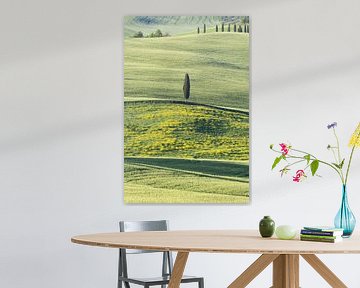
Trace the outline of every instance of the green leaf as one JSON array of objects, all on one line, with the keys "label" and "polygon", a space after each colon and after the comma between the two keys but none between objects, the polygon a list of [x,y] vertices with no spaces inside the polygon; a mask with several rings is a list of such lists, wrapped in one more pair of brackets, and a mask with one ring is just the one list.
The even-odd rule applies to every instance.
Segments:
[{"label": "green leaf", "polygon": [[303,157],[307,160],[307,164],[309,164],[310,160],[310,155],[308,155],[310,154],[306,155]]},{"label": "green leaf", "polygon": [[343,167],[345,160],[346,159],[343,159],[340,164],[334,163],[330,163],[332,164],[336,167],[341,170]]},{"label": "green leaf", "polygon": [[339,166],[341,170],[342,169],[345,161],[345,159],[343,159],[340,164]]},{"label": "green leaf", "polygon": [[318,169],[319,165],[319,161],[317,160],[313,160],[310,165],[310,167],[312,175],[313,176],[315,175]]},{"label": "green leaf", "polygon": [[270,149],[273,149],[274,144],[271,144],[270,147]]},{"label": "green leaf", "polygon": [[281,161],[282,157],[283,156],[278,156],[280,157],[276,157],[274,161],[271,169],[273,170],[279,163]]},{"label": "green leaf", "polygon": [[339,169],[342,169],[339,167],[341,166],[336,163],[332,162],[331,164],[332,164]]}]

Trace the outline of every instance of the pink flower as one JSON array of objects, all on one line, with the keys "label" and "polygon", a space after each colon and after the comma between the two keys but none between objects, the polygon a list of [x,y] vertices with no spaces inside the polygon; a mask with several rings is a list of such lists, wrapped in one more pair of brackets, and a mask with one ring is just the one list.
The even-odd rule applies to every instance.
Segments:
[{"label": "pink flower", "polygon": [[297,171],[295,176],[293,176],[293,181],[295,182],[299,182],[305,178],[306,176],[304,170],[299,170]]},{"label": "pink flower", "polygon": [[287,155],[289,151],[289,146],[284,143],[280,143],[279,146],[280,144],[282,154],[285,155]]}]

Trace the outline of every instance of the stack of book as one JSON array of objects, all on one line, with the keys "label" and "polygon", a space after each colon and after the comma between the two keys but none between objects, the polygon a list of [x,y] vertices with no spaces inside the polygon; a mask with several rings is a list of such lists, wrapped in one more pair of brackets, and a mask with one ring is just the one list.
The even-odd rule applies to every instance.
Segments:
[{"label": "stack of book", "polygon": [[315,227],[304,227],[301,231],[300,235],[300,239],[303,241],[312,241],[321,242],[336,243],[340,241],[342,241],[343,229],[339,228],[329,227],[325,227],[317,226]]}]

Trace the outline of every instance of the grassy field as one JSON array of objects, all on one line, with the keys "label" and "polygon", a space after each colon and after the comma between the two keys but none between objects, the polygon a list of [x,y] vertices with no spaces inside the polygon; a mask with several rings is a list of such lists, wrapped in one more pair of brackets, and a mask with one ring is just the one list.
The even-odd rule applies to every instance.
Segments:
[{"label": "grassy field", "polygon": [[171,99],[183,99],[182,89],[184,74],[189,73],[191,81],[191,93],[190,100],[194,102],[247,109],[249,108],[249,35],[244,33],[226,32],[222,33],[191,34],[173,37],[153,38],[125,38],[124,63],[124,91],[125,97]]},{"label": "grassy field", "polygon": [[[125,18],[124,63],[124,140],[125,144],[124,183],[124,202],[130,203],[249,203],[249,35],[245,33],[229,32],[213,32],[215,24],[223,22],[240,23],[240,17],[203,16],[141,17],[130,16]],[[158,29],[170,33],[171,37],[149,38],[131,38],[136,31],[143,31],[145,35]],[[190,100],[184,101],[182,88],[185,73],[189,74],[191,82]],[[208,33],[197,34],[195,29],[199,26],[202,30],[203,23],[207,24]]]},{"label": "grassy field", "polygon": [[177,104],[162,102],[158,103],[148,102],[148,103],[132,101],[133,102],[125,102],[125,156],[158,157],[196,158],[215,159],[245,161],[249,161],[249,146],[248,142],[249,128],[249,119],[248,115],[242,113],[225,111],[218,109],[200,106],[181,104]]},{"label": "grassy field", "polygon": [[239,16],[226,16],[228,17],[220,16],[155,16],[128,16],[124,18],[124,33],[125,37],[129,37],[133,36],[136,32],[141,31],[146,35],[158,29],[164,32],[170,33],[172,36],[179,35],[187,34],[191,33],[196,32],[197,27],[203,28],[203,24],[207,24],[207,30],[210,31],[214,30],[214,26],[223,22],[226,23],[241,23],[243,17]]},{"label": "grassy field", "polygon": [[[180,165],[182,169],[163,169],[167,166],[179,166],[178,159],[167,159],[171,163],[167,163],[161,167],[161,159],[155,159],[155,165],[148,159],[131,159],[125,158],[125,179],[124,188],[126,192],[124,198],[125,203],[237,203],[244,204],[249,203],[249,187],[248,182],[242,182],[234,177],[230,180],[216,176],[197,174],[198,170],[193,171],[191,167],[196,167],[196,165],[190,165],[184,166]],[[226,167],[229,164],[225,162],[216,164],[217,169],[221,170],[222,166]],[[203,170],[207,171],[209,168],[203,163]],[[144,166],[142,162],[146,163]]]},{"label": "grassy field", "polygon": [[145,167],[151,167],[171,171],[186,172],[194,175],[207,176],[220,179],[228,179],[243,182],[248,182],[249,170],[248,162],[234,161],[225,161],[217,160],[199,159],[195,160],[191,159],[168,158],[160,157],[128,157],[124,160],[129,164],[132,164]]},{"label": "grassy field", "polygon": [[126,193],[124,199],[126,203],[240,203],[244,204],[249,202],[249,167],[248,162],[249,150],[248,139],[249,119],[247,114],[194,105],[176,104],[169,102],[139,102],[133,101],[125,103],[125,182],[124,186]]}]

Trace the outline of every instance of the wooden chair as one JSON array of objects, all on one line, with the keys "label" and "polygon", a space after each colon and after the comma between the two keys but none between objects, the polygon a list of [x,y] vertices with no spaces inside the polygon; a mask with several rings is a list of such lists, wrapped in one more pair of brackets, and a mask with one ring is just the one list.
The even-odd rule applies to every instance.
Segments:
[{"label": "wooden chair", "polygon": [[[173,265],[173,260],[171,252],[167,251],[167,252],[143,250],[127,249],[119,249],[118,282],[118,288],[122,288],[122,284],[124,283],[125,288],[131,288],[130,283],[139,285],[148,288],[151,286],[161,286],[163,288],[169,283]],[[136,278],[128,276],[127,265],[127,254],[141,254],[144,253],[163,253],[162,268],[162,274],[160,277],[144,278]],[[168,231],[168,220],[161,220],[159,221],[120,221],[120,232],[149,231]],[[184,275],[180,283],[198,283],[198,288],[204,288],[204,280],[202,277],[186,276]]]}]

